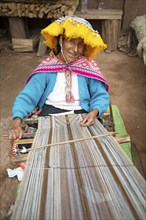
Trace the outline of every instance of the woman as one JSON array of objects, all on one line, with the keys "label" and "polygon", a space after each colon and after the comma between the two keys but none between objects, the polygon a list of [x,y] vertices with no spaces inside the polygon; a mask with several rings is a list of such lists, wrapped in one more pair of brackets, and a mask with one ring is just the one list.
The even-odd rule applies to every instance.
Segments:
[{"label": "woman", "polygon": [[97,31],[94,31],[89,22],[81,18],[74,16],[65,16],[55,21],[47,27],[41,32],[45,39],[45,44],[53,51],[52,55],[46,58],[33,72],[29,78],[25,87],[16,98],[12,109],[13,119],[12,129],[9,134],[9,138],[12,139],[21,138],[22,134],[22,130],[21,126],[22,120],[25,117],[38,105],[42,110],[40,116],[44,116],[52,114],[58,114],[64,112],[74,111],[75,114],[80,113],[87,113],[84,119],[81,123],[81,126],[89,126],[94,123],[95,118],[101,116],[107,108],[109,104],[109,100],[108,87],[96,63],[92,60],[97,53],[105,49],[106,47]]}]

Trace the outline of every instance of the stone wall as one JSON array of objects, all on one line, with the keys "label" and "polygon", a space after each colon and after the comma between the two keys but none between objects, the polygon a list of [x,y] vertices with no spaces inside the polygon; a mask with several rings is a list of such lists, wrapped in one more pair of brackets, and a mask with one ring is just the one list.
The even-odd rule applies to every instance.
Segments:
[{"label": "stone wall", "polygon": [[138,16],[146,14],[146,0],[125,0],[124,10],[123,21],[122,28],[122,32],[123,32],[127,33],[129,30],[129,26],[132,21]]}]

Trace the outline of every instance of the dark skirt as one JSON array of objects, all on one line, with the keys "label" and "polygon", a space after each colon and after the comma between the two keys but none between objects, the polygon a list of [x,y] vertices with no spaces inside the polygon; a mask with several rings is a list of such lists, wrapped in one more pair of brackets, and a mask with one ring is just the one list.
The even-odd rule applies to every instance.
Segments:
[{"label": "dark skirt", "polygon": [[[57,108],[51,105],[48,105],[44,104],[44,107],[43,105],[42,110],[40,114],[38,115],[41,116],[47,116],[51,114],[55,114],[67,112],[70,112],[70,110],[66,110]],[[74,110],[74,114],[78,114],[89,113],[83,109],[79,110]],[[97,117],[98,120],[103,124],[104,124],[102,119],[99,117]]]},{"label": "dark skirt", "polygon": [[[42,110],[40,114],[38,115],[41,116],[48,116],[50,114],[55,114],[67,112],[69,112],[72,110],[66,110],[57,108],[51,105],[48,105],[44,104],[44,107],[43,105]],[[88,113],[83,109],[79,110],[74,110],[74,114],[77,114]]]}]

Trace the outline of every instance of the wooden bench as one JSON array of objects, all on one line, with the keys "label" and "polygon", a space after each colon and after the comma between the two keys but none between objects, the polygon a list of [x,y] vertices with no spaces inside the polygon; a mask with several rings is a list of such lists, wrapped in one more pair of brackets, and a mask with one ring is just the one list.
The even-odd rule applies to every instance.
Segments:
[{"label": "wooden bench", "polygon": [[95,9],[91,9],[86,11],[88,12],[84,14],[81,13],[81,11],[77,11],[73,14],[79,17],[81,17],[88,20],[88,19],[101,20],[102,27],[102,31],[101,35],[103,39],[103,40],[107,45],[108,47],[106,51],[109,52],[117,49],[118,42],[120,34],[121,27],[121,23],[123,11],[122,10],[112,9],[105,9],[99,10]]}]

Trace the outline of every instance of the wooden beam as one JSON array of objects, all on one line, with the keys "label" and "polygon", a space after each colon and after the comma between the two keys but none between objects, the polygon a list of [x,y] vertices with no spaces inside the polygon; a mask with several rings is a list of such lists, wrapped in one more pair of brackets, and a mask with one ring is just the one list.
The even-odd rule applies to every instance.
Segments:
[{"label": "wooden beam", "polygon": [[102,23],[102,34],[101,34],[104,41],[107,45],[107,50],[105,51],[109,52],[117,49],[119,37],[120,37],[121,24],[121,20],[113,19],[114,20],[108,19],[110,20],[103,20]]},{"label": "wooden beam", "polygon": [[16,17],[11,17],[7,20],[9,20],[9,25],[12,38],[22,39],[26,39],[27,37],[26,31],[25,30],[25,26],[22,18]]},{"label": "wooden beam", "polygon": [[33,140],[35,139],[21,139],[19,140],[15,140],[14,144],[15,143],[16,144],[26,144],[33,143]]},{"label": "wooden beam", "polygon": [[106,20],[117,19],[121,20],[122,18],[123,11],[122,10],[110,9],[96,10],[98,9],[91,9],[86,11],[88,12],[84,14],[81,13],[81,11],[75,11],[74,15],[81,17],[85,19],[95,19]]},{"label": "wooden beam", "polygon": [[13,47],[14,51],[19,52],[33,52],[35,48],[39,41],[39,36],[37,33],[36,35],[31,37],[30,39],[26,39],[12,38]]},{"label": "wooden beam", "polygon": [[44,56],[45,55],[47,50],[47,46],[46,45],[45,46],[43,42],[44,40],[44,39],[41,35],[40,37],[39,46],[38,47],[37,56]]},{"label": "wooden beam", "polygon": [[122,136],[118,136],[114,137],[117,141],[119,144],[124,143],[130,142],[131,140],[130,141],[130,136],[128,135],[124,135]]}]

